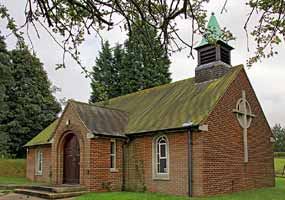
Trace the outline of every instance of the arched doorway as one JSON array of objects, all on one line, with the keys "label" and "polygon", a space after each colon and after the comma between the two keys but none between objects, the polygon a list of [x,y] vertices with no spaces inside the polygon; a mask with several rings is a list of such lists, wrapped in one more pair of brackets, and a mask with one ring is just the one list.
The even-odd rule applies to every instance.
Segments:
[{"label": "arched doorway", "polygon": [[63,183],[66,184],[79,184],[80,176],[80,148],[78,139],[76,135],[74,134],[70,134],[66,136],[66,137],[64,145],[64,154],[63,173]]}]

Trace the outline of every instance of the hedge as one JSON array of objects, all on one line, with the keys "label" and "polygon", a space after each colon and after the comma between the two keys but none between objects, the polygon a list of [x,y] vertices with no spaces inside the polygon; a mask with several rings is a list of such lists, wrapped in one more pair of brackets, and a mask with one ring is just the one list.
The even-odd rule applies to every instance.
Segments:
[{"label": "hedge", "polygon": [[285,158],[285,152],[274,152],[274,157],[276,158],[280,158],[281,157]]}]

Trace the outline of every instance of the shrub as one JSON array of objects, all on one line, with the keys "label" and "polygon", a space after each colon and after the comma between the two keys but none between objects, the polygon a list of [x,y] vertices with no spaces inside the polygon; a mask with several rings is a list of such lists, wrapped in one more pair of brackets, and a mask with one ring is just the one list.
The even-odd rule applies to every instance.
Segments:
[{"label": "shrub", "polygon": [[274,157],[276,158],[280,158],[281,157],[285,158],[285,152],[274,152]]}]

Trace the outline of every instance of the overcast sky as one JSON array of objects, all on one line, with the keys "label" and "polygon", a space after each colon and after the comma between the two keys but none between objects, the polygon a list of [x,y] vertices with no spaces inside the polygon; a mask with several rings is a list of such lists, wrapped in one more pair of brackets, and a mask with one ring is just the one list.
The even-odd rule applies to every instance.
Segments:
[{"label": "overcast sky", "polygon": [[[283,39],[283,43],[278,47],[279,55],[256,64],[250,69],[246,70],[267,118],[270,124],[280,123],[285,126],[285,65],[285,42]],[[35,38],[35,34],[31,33],[35,50],[38,56],[44,64],[45,69],[52,84],[62,89],[62,91],[56,94],[56,98],[72,98],[81,101],[87,102],[90,95],[90,80],[86,78],[81,74],[81,70],[72,59],[68,59],[66,63],[68,68],[55,71],[56,64],[61,62],[62,51],[44,31],[40,30],[40,39]],[[229,44],[235,48],[232,52],[232,65],[245,64],[248,56],[254,52],[254,43],[250,41],[251,52],[248,52],[246,46],[246,36],[243,27],[246,18],[249,11],[245,4],[245,0],[229,0],[227,6],[228,12],[220,14],[221,7],[224,1],[218,0],[213,0],[206,7],[209,13],[215,12],[221,27],[227,27],[234,35],[237,39]],[[173,81],[179,80],[194,76],[194,71],[197,61],[187,57],[188,51],[184,51],[171,56],[171,65],[170,69]],[[100,39],[90,34],[81,48],[81,53],[84,64],[88,65],[90,70],[100,49]],[[25,0],[0,0],[0,2],[7,6],[11,14],[20,25],[24,20],[24,12]],[[122,43],[126,37],[120,30],[116,29],[110,32],[106,32],[103,37],[111,42],[111,44]],[[191,22],[179,20],[180,34],[184,39],[189,41],[191,37]],[[15,38],[9,37],[6,41],[9,48],[13,48],[15,44]],[[5,29],[6,23],[0,20],[0,29],[3,35],[8,34]],[[254,19],[250,24],[254,26]],[[196,38],[196,42],[199,42],[200,38]]]}]

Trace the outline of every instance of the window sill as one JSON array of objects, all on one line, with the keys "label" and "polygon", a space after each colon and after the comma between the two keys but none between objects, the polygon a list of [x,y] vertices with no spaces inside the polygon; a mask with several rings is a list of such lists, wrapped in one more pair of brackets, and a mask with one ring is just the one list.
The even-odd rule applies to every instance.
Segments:
[{"label": "window sill", "polygon": [[119,172],[120,171],[116,168],[110,168],[110,172],[115,173]]},{"label": "window sill", "polygon": [[42,176],[44,174],[42,173],[37,173],[34,175],[38,176]]},{"label": "window sill", "polygon": [[166,176],[156,176],[152,178],[154,181],[161,181],[159,180],[164,181],[169,181],[170,179],[168,175]]}]

